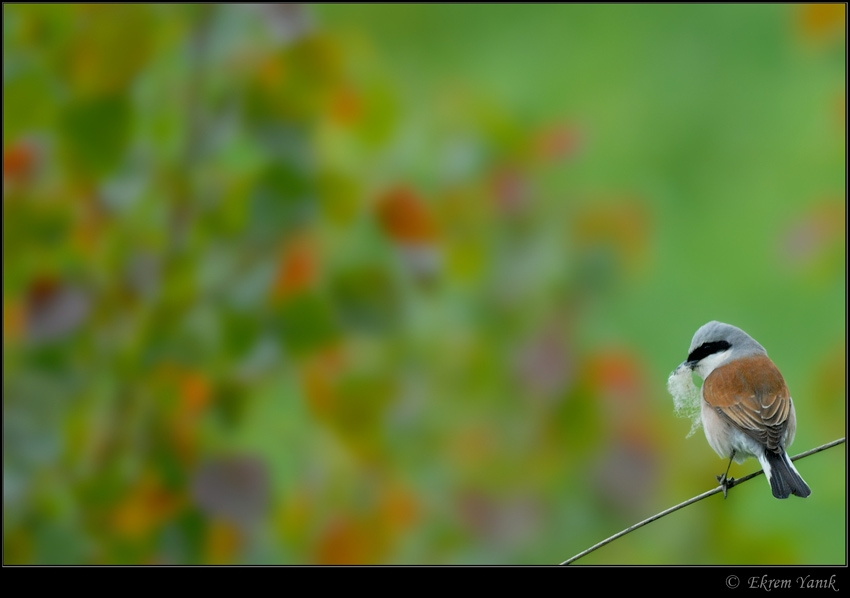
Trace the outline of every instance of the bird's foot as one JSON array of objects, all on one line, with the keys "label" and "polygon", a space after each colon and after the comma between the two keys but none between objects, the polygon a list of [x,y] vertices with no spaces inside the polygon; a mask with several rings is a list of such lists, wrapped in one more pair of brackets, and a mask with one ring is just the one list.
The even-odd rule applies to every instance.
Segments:
[{"label": "bird's foot", "polygon": [[716,478],[723,491],[724,499],[727,497],[727,492],[729,488],[733,487],[735,480],[734,478],[727,478],[726,473],[720,475],[716,475]]}]

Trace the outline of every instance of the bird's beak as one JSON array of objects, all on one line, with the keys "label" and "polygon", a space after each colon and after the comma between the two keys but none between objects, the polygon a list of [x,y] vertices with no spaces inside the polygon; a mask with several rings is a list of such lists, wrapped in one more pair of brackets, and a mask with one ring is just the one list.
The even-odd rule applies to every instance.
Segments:
[{"label": "bird's beak", "polygon": [[674,372],[677,375],[682,373],[686,371],[688,372],[692,372],[697,362],[689,361],[685,361],[678,366]]}]

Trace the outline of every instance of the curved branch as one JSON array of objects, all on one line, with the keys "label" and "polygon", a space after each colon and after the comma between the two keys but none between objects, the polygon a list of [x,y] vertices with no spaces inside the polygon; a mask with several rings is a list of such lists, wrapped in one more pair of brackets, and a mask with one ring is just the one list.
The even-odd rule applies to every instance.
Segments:
[{"label": "curved branch", "polygon": [[[581,552],[567,560],[561,563],[561,565],[567,565],[613,541],[641,527],[689,505],[722,491],[722,485],[715,488],[665,510],[629,527]],[[841,438],[799,454],[791,458],[792,462],[798,460],[845,442],[845,437]],[[751,479],[763,474],[763,469],[738,479],[734,479],[734,487]]]}]

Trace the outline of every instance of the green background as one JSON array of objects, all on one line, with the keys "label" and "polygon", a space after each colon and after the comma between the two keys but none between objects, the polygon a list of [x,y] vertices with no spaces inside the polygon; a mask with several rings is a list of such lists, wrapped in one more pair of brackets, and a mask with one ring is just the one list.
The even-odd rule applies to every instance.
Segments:
[{"label": "green background", "polygon": [[[783,373],[795,400],[799,426],[791,455],[846,435],[845,18],[844,5],[264,5],[3,5],[3,457],[4,563],[307,563],[554,564],[659,511],[710,489],[726,464],[674,412],[666,377],[685,357],[695,329],[713,318],[740,326],[762,343]],[[586,556],[579,564],[846,564],[846,449],[841,445],[796,464],[814,493],[807,499],[774,500],[763,477],[679,511]],[[731,467],[736,478],[759,469],[753,460]]]}]

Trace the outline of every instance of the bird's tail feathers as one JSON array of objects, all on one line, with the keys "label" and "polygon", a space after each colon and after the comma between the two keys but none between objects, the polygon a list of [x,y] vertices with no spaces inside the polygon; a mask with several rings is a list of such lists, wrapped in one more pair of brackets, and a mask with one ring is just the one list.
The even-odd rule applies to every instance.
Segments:
[{"label": "bird's tail feathers", "polygon": [[807,497],[811,494],[811,490],[796,469],[785,451],[776,452],[765,450],[762,458],[759,459],[770,484],[773,495],[779,499],[784,499],[793,494],[799,497]]}]

